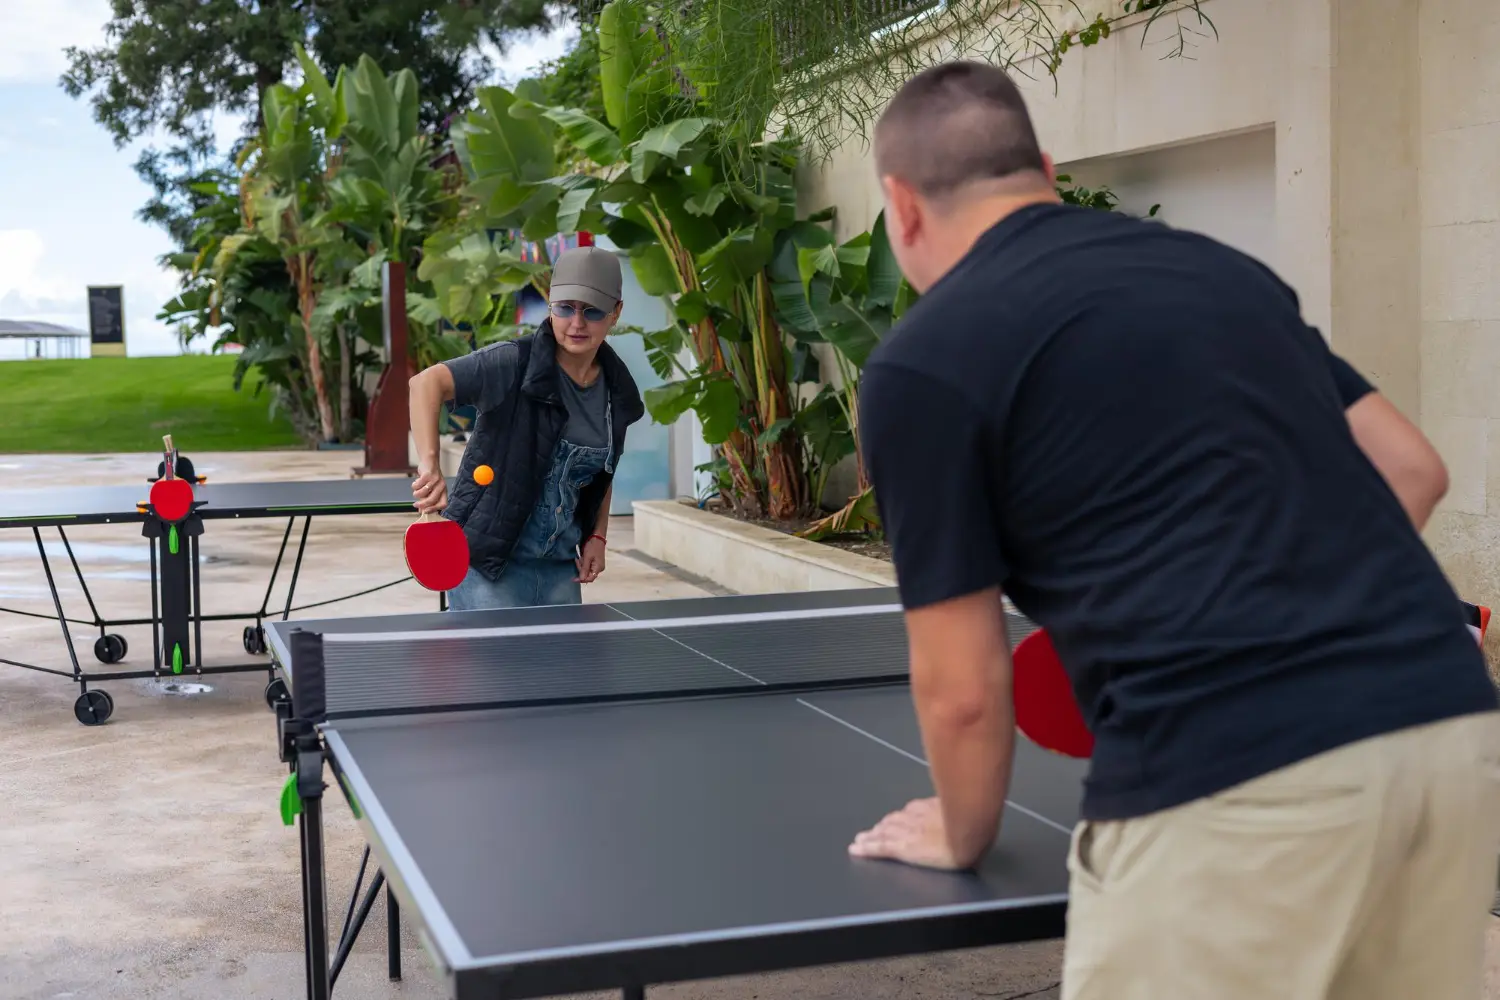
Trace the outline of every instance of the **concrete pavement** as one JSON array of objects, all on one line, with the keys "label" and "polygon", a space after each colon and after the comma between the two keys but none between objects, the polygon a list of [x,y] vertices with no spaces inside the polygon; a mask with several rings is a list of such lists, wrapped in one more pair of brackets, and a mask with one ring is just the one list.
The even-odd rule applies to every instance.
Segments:
[{"label": "concrete pavement", "polygon": [[[294,830],[281,825],[276,803],[286,771],[276,758],[273,717],[263,702],[264,674],[213,675],[206,694],[172,695],[150,681],[107,682],[116,710],[108,725],[86,729],[72,717],[76,688],[65,679],[0,665],[0,962],[0,1000],[46,1000],[59,997],[291,1000],[303,991],[298,844]],[[880,1000],[886,998],[1056,997],[1060,949],[1050,943],[656,988],[648,995],[667,998]],[[399,544],[407,515],[314,518],[296,604],[325,600],[405,577]],[[203,539],[205,611],[240,610],[259,606],[285,521],[212,523]],[[147,550],[136,527],[77,527],[68,532],[100,611],[115,617],[150,615]],[[385,977],[383,906],[374,908],[334,995],[375,999],[441,997],[427,958],[408,931],[404,939],[404,980],[391,984]],[[0,457],[0,488],[138,483],[155,468],[157,455]],[[303,452],[189,455],[213,482],[344,478],[360,454]],[[703,594],[706,586],[630,556],[630,521],[613,523],[609,569],[584,595],[594,601]],[[0,606],[50,614],[50,600],[30,532],[0,532]],[[363,846],[347,808],[335,797],[327,811],[330,917],[336,936]],[[68,664],[55,621],[0,614],[0,657],[63,668]],[[347,602],[298,613],[294,617],[372,614],[435,608],[433,596],[408,582]],[[207,662],[243,661],[239,622],[204,625]],[[53,530],[45,533],[69,616],[85,617],[86,606]],[[134,663],[150,663],[150,630],[124,628]],[[93,634],[75,627],[75,645],[85,670],[104,669],[92,656]]]}]

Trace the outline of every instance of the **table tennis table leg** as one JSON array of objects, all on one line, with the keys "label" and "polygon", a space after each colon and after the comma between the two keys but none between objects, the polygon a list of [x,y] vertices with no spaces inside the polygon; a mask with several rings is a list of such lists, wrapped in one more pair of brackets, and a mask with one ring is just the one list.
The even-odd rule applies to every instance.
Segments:
[{"label": "table tennis table leg", "polygon": [[103,635],[109,623],[105,622],[99,612],[88,587],[83,573],[63,527],[59,525],[57,529],[60,538],[93,618],[93,624]]},{"label": "table tennis table leg", "polygon": [[193,662],[201,677],[203,664],[202,639],[202,617],[200,571],[200,554],[198,536],[194,534],[188,538],[191,551],[191,561],[190,566],[192,589],[191,597],[192,603],[192,616],[194,632],[193,647]]},{"label": "table tennis table leg", "polygon": [[[383,886],[389,887],[382,870],[377,870],[362,900],[359,900],[359,892],[370,851],[367,845],[350,904],[350,911],[346,918],[337,948],[331,963],[329,975],[330,989],[336,985],[338,977],[348,957]],[[360,901],[357,909],[355,909],[356,900]]]},{"label": "table tennis table leg", "polygon": [[285,604],[282,616],[283,621],[288,620],[291,612],[295,590],[299,577],[311,521],[311,515],[307,515],[304,520],[303,527],[288,587]]},{"label": "table tennis table leg", "polygon": [[60,595],[53,575],[39,528],[33,527],[34,536],[56,612],[72,668],[74,681],[80,685],[80,691],[86,691],[86,682],[72,641],[68,623],[61,604]]},{"label": "table tennis table leg", "polygon": [[274,562],[272,570],[259,612],[258,618],[262,619],[270,617],[269,605],[284,557],[290,536],[296,521],[296,516],[289,518]]},{"label": "table tennis table leg", "polygon": [[153,648],[153,668],[159,672],[162,661],[161,650],[162,635],[160,625],[158,561],[158,539],[151,536],[148,540],[150,555],[151,605]]},{"label": "table tennis table leg", "polygon": [[326,917],[326,892],[322,814],[322,752],[316,749],[299,749],[297,756],[297,785],[302,807],[299,822],[302,862],[306,972],[308,1000],[330,1000],[331,988]]},{"label": "table tennis table leg", "polygon": [[387,922],[388,978],[393,981],[398,981],[402,978],[400,941],[399,905],[388,879],[386,883]]}]

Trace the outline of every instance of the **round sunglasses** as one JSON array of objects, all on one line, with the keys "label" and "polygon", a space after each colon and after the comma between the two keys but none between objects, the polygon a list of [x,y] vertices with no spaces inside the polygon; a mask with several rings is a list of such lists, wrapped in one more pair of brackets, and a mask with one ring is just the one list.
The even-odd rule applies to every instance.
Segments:
[{"label": "round sunglasses", "polygon": [[[570,319],[580,310],[572,303],[550,303],[550,312],[559,319]],[[601,321],[609,315],[607,311],[591,306],[585,306],[582,311],[584,319],[591,323],[596,323]]]}]

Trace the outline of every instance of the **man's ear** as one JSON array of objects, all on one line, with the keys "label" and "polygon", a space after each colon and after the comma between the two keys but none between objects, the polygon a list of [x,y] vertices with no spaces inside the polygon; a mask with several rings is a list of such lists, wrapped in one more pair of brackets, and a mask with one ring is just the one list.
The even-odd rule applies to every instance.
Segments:
[{"label": "man's ear", "polygon": [[887,175],[880,178],[887,211],[886,226],[888,237],[901,246],[910,246],[915,242],[923,226],[922,207],[915,191],[906,183],[895,177]]},{"label": "man's ear", "polygon": [[1055,163],[1049,153],[1042,152],[1042,158],[1044,166],[1044,170],[1049,186],[1055,188],[1057,184]]}]

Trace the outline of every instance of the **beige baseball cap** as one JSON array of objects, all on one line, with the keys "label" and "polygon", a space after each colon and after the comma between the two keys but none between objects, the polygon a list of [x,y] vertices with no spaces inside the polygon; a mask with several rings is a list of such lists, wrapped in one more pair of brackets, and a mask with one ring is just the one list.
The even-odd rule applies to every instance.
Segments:
[{"label": "beige baseball cap", "polygon": [[614,253],[596,246],[582,246],[566,250],[554,263],[549,295],[551,302],[580,301],[607,311],[612,310],[622,299],[622,276],[620,262]]}]

